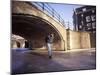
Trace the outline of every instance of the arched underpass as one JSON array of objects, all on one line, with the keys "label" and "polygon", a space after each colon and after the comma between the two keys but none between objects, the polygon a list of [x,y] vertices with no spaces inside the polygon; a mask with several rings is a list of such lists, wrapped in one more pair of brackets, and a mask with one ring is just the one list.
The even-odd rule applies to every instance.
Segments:
[{"label": "arched underpass", "polygon": [[58,31],[55,29],[45,21],[42,19],[38,17],[30,15],[20,14],[13,14],[12,19],[12,33],[23,37],[29,41],[31,42],[32,46],[33,49],[38,48],[46,49],[45,48],[46,44],[45,43],[45,38],[47,34],[52,33],[53,33],[55,38],[54,39],[54,44],[53,49],[56,50],[60,50],[61,48],[61,40],[62,38]]}]

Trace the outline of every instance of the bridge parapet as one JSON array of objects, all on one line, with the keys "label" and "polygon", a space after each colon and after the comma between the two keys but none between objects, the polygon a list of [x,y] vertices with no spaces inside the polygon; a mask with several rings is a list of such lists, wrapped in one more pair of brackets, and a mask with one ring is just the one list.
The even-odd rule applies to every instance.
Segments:
[{"label": "bridge parapet", "polygon": [[34,7],[36,6],[36,8],[37,8],[46,14],[52,17],[58,22],[61,23],[58,25],[61,25],[65,27],[65,22],[62,18],[61,15],[57,13],[58,12],[54,10],[48,3],[38,2],[27,2]]}]

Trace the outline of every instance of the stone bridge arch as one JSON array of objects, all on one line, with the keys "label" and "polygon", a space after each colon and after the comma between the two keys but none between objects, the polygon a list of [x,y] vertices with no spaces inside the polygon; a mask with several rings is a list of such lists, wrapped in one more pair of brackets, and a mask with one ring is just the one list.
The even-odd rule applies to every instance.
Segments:
[{"label": "stone bridge arch", "polygon": [[61,24],[54,20],[55,19],[49,16],[43,12],[39,10],[35,7],[31,6],[29,3],[25,2],[13,1],[12,6],[12,33],[15,34],[19,35],[30,41],[31,41],[32,45],[33,48],[37,48],[41,49],[39,48],[43,49],[45,48],[45,44],[44,40],[45,36],[49,33],[54,33],[55,37],[54,46],[54,48],[53,46],[54,50],[65,50],[67,49],[66,45],[67,47],[66,42],[66,30]]}]

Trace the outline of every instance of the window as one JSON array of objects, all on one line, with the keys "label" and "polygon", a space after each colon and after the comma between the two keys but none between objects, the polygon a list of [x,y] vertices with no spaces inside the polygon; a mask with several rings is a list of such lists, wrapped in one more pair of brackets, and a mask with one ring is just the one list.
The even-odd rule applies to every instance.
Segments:
[{"label": "window", "polygon": [[86,8],[81,9],[84,11],[82,12],[86,11]]},{"label": "window", "polygon": [[97,28],[96,27],[96,22],[93,22],[92,25],[93,29]]},{"label": "window", "polygon": [[96,12],[94,11],[96,10],[92,10],[92,13]]},{"label": "window", "polygon": [[87,28],[90,29],[91,27],[91,23],[87,23]]},{"label": "window", "polygon": [[91,28],[88,28],[89,31]]},{"label": "window", "polygon": [[83,14],[81,14],[81,17],[83,17]]},{"label": "window", "polygon": [[82,26],[84,24],[82,20],[81,22]]},{"label": "window", "polygon": [[90,22],[91,20],[90,16],[86,16],[86,22]]},{"label": "window", "polygon": [[91,23],[87,23],[87,26],[90,27],[91,25]]},{"label": "window", "polygon": [[91,23],[88,23],[87,25],[87,29],[90,30],[91,28]]},{"label": "window", "polygon": [[80,24],[79,28],[82,29],[82,26]]},{"label": "window", "polygon": [[92,22],[93,21],[97,20],[96,19],[96,16],[95,15],[91,15]]}]

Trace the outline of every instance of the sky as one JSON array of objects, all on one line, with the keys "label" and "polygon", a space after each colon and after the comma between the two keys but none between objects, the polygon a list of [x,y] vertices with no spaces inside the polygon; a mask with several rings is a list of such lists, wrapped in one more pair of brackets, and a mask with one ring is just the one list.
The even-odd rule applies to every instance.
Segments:
[{"label": "sky", "polygon": [[[73,31],[73,20],[72,15],[73,17],[73,9],[80,7],[84,6],[83,5],[79,5],[67,4],[61,4],[53,3],[49,3],[49,5],[57,11],[68,25],[68,21],[69,23],[70,30],[71,28]],[[68,27],[66,24],[66,29]]]}]

